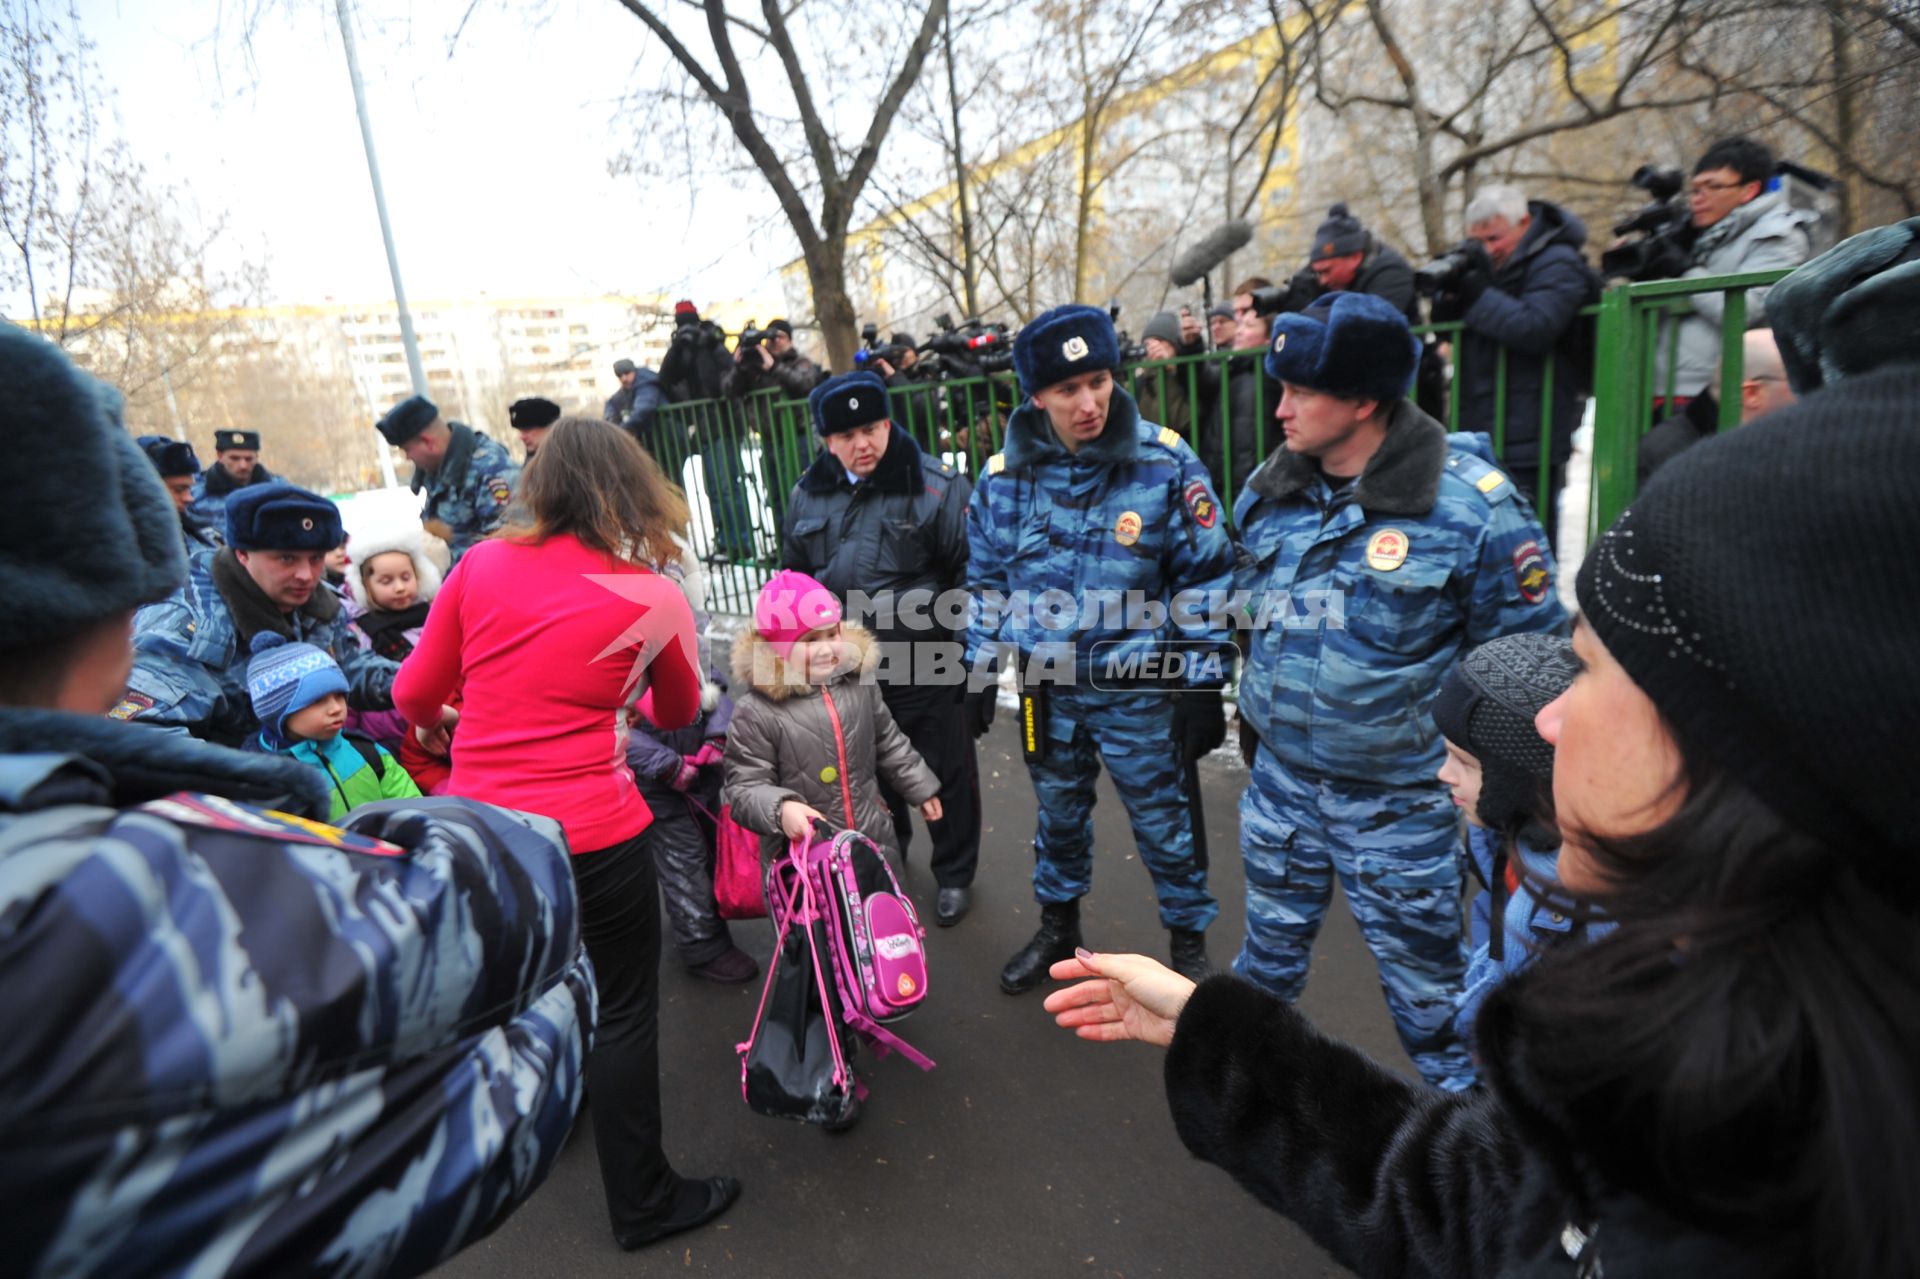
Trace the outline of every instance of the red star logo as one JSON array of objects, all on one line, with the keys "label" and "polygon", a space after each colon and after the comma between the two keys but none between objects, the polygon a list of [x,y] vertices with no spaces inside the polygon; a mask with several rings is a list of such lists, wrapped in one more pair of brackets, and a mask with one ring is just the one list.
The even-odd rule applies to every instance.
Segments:
[{"label": "red star logo", "polygon": [[[644,574],[585,574],[588,580],[616,595],[637,605],[639,610],[633,620],[589,662],[595,663],[629,648],[634,649],[633,666],[622,686],[623,696],[638,685],[648,665],[671,643],[679,642],[679,637],[673,632],[671,621],[658,615],[647,596],[658,590],[658,576]],[[686,654],[687,666],[698,670],[696,654]]]}]

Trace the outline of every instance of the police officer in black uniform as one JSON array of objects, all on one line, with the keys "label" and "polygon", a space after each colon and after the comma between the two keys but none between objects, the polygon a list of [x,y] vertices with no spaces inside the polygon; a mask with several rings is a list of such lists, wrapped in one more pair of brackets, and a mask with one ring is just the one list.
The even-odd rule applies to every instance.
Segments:
[{"label": "police officer in black uniform", "polygon": [[[782,538],[783,567],[810,574],[849,604],[850,593],[861,592],[879,605],[866,620],[885,647],[887,666],[879,673],[884,701],[896,722],[940,780],[944,817],[930,824],[933,846],[931,864],[938,887],[935,918],[942,927],[956,923],[971,905],[970,887],[978,860],[981,817],[976,756],[960,706],[965,692],[954,633],[942,624],[937,597],[962,587],[968,551],[965,518],[972,485],[951,466],[923,452],[906,431],[893,424],[887,386],[876,373],[860,371],[831,378],[809,395],[812,421],[825,446],[791,493]],[[911,833],[910,807],[882,782],[903,855]],[[951,648],[951,679],[941,673],[936,645]]]}]

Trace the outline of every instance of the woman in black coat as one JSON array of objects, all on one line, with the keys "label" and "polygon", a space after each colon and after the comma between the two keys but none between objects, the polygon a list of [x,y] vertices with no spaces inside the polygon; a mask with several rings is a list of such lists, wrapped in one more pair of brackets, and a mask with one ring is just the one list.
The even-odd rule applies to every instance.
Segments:
[{"label": "woman in black coat", "polygon": [[1167,1045],[1166,1086],[1177,1129],[1188,1147],[1306,1228],[1341,1261],[1365,1276],[1883,1276],[1920,1274],[1920,811],[1912,800],[1913,727],[1920,719],[1914,636],[1920,633],[1920,517],[1905,490],[1920,467],[1920,368],[1854,379],[1742,430],[1703,443],[1668,466],[1597,544],[1580,573],[1579,678],[1538,722],[1557,747],[1553,792],[1566,837],[1558,868],[1565,889],[1603,902],[1620,928],[1592,945],[1556,951],[1489,997],[1477,1026],[1486,1090],[1456,1097],[1411,1082],[1318,1033],[1290,1007],[1232,976],[1194,985],[1140,956],[1089,955],[1054,966],[1055,978],[1087,978],[1047,1000],[1058,1021],[1091,1040],[1134,1039]]}]

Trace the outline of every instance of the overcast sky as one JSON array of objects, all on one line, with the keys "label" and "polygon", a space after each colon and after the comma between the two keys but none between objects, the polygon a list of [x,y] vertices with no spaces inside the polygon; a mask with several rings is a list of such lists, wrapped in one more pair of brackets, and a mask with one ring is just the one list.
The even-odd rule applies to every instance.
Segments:
[{"label": "overcast sky", "polygon": [[[412,299],[520,294],[663,293],[700,300],[779,298],[777,268],[793,247],[765,194],[708,180],[696,204],[686,184],[609,176],[609,162],[636,123],[614,124],[617,100],[641,82],[634,67],[645,47],[643,26],[611,0],[557,0],[540,19],[526,0],[480,0],[450,56],[447,48],[469,0],[354,0],[361,65],[405,284]],[[207,0],[80,0],[80,14],[105,80],[115,91],[121,131],[150,172],[188,192],[202,219],[226,212],[230,236],[256,259],[265,255],[276,301],[377,300],[391,295],[333,0],[288,0],[261,23],[249,51]]]}]

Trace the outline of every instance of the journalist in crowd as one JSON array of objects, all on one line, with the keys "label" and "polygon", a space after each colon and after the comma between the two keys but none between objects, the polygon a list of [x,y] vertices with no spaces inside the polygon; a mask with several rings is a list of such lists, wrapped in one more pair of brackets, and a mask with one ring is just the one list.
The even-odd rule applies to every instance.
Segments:
[{"label": "journalist in crowd", "polygon": [[[1695,164],[1687,187],[1688,221],[1663,238],[1652,252],[1641,278],[1697,278],[1793,268],[1812,256],[1812,213],[1789,206],[1781,192],[1772,188],[1778,167],[1773,151],[1758,141],[1736,136],[1713,143]],[[1720,363],[1722,327],[1727,294],[1709,291],[1688,296],[1683,311],[1662,323],[1655,345],[1653,385],[1657,408],[1674,413],[1711,386]],[[1746,290],[1746,327],[1767,326],[1767,287]]]},{"label": "journalist in crowd", "polygon": [[1415,1085],[1317,1031],[1289,1005],[1230,976],[1192,984],[1142,956],[1080,954],[1051,973],[1079,984],[1049,996],[1048,1009],[1085,1038],[1163,1044],[1167,1095],[1181,1139],[1364,1276],[1807,1276],[1860,1279],[1920,1273],[1920,962],[1920,813],[1910,800],[1911,733],[1920,711],[1911,640],[1920,622],[1920,519],[1909,492],[1920,463],[1920,368],[1864,374],[1690,450],[1661,472],[1593,548],[1578,576],[1577,677],[1536,719],[1556,753],[1551,790],[1564,837],[1556,868],[1564,891],[1603,906],[1618,928],[1585,946],[1557,949],[1489,995],[1474,1029],[1486,1089],[1450,1097]]},{"label": "journalist in crowd", "polygon": [[[1584,406],[1592,352],[1577,350],[1579,341],[1592,342],[1591,330],[1577,322],[1580,309],[1599,300],[1600,279],[1582,255],[1588,232],[1579,218],[1551,202],[1529,199],[1510,185],[1485,187],[1466,207],[1467,241],[1445,259],[1431,309],[1435,324],[1457,320],[1463,325],[1454,358],[1455,376],[1461,382],[1458,429],[1500,434],[1502,466],[1541,516],[1550,538],[1556,535],[1559,494]],[[1543,460],[1541,442],[1543,421],[1550,436]],[[1506,352],[1503,380],[1499,356]]]}]

